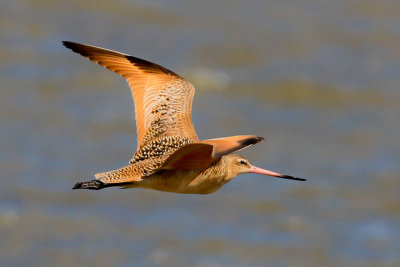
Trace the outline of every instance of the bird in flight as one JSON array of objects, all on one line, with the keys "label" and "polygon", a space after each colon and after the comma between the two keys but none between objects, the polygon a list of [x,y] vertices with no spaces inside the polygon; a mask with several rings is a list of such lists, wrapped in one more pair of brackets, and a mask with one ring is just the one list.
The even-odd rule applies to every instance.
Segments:
[{"label": "bird in flight", "polygon": [[200,141],[197,136],[191,118],[192,102],[195,90],[192,84],[174,72],[160,65],[132,56],[103,48],[66,41],[62,41],[64,46],[79,54],[124,77],[129,84],[134,101],[137,127],[138,148],[128,165],[119,169],[95,174],[95,179],[90,181],[77,183],[72,189],[82,189],[97,190],[109,187],[118,186],[124,188],[145,188],[163,191],[188,194],[208,194],[216,191],[239,174],[250,173],[256,173],[281,178],[301,181],[305,179],[282,174],[259,168],[252,165],[243,157],[232,153],[263,141],[264,138],[253,135],[241,135],[204,140]]}]

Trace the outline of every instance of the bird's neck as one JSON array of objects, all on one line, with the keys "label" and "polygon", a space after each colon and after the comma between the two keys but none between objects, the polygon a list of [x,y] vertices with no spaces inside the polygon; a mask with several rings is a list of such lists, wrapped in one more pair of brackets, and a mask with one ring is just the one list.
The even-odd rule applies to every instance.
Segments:
[{"label": "bird's neck", "polygon": [[223,158],[217,162],[213,165],[209,167],[206,171],[206,175],[210,177],[214,177],[214,179],[216,179],[227,182],[234,178],[236,176],[230,169],[226,161]]}]

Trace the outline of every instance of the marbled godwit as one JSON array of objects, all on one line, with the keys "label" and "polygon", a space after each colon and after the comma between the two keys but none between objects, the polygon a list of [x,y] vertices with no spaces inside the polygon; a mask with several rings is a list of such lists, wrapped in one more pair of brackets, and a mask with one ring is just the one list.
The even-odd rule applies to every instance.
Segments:
[{"label": "marbled godwit", "polygon": [[304,181],[305,179],[282,174],[252,166],[245,158],[231,153],[263,141],[262,137],[250,135],[233,136],[199,141],[192,123],[191,116],[192,101],[195,89],[193,85],[175,73],[155,63],[117,52],[97,47],[72,42],[64,41],[66,47],[79,54],[124,77],[130,85],[135,107],[138,141],[138,148],[129,165],[116,170],[95,174],[95,180],[77,183],[73,189],[85,189],[98,190],[106,187],[119,186],[124,188],[137,187],[180,193],[205,194],[214,192],[237,175],[247,173],[256,173],[280,178]]}]

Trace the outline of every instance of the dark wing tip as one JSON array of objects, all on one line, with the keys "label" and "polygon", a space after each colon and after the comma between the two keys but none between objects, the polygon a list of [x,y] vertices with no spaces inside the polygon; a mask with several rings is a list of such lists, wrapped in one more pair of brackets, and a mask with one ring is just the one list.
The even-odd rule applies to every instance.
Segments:
[{"label": "dark wing tip", "polygon": [[256,137],[251,137],[240,141],[240,145],[244,147],[245,147],[256,144],[265,140],[264,138],[259,136],[254,136]]},{"label": "dark wing tip", "polygon": [[66,48],[70,49],[74,52],[80,54],[85,57],[88,56],[85,47],[87,46],[78,43],[67,41],[62,41],[62,43]]},{"label": "dark wing tip", "polygon": [[306,181],[307,179],[296,177],[288,175],[282,174],[281,178],[293,180],[302,181]]},{"label": "dark wing tip", "polygon": [[[62,43],[66,48],[70,49],[74,52],[80,54],[85,57],[89,57],[92,53],[100,51],[104,49],[99,50],[95,47],[78,43],[74,42],[66,41],[62,41]],[[107,51],[106,49],[105,51]]]},{"label": "dark wing tip", "polygon": [[262,142],[266,139],[264,138],[259,136],[255,138],[258,140],[257,143],[260,142]]},{"label": "dark wing tip", "polygon": [[62,41],[62,44],[67,48],[72,49],[78,45],[80,44],[74,42],[68,41]]},{"label": "dark wing tip", "polygon": [[162,66],[146,60],[107,49],[102,48],[89,45],[86,45],[74,42],[68,41],[62,41],[62,44],[67,48],[86,57],[89,57],[95,53],[111,56],[124,57],[135,66],[143,71],[147,73],[154,74],[162,73],[175,76],[180,77],[179,75],[172,71]]},{"label": "dark wing tip", "polygon": [[172,71],[162,66],[152,62],[142,59],[132,56],[127,55],[126,58],[137,67],[147,73],[153,73],[155,74],[160,73],[164,73],[166,74],[175,76],[180,77],[179,75]]}]

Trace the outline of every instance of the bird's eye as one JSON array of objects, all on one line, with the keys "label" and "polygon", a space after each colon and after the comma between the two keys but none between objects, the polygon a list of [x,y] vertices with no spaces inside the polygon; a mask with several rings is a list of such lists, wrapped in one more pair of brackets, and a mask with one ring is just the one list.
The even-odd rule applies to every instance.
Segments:
[{"label": "bird's eye", "polygon": [[242,160],[238,163],[245,165],[247,163],[243,160]]}]

